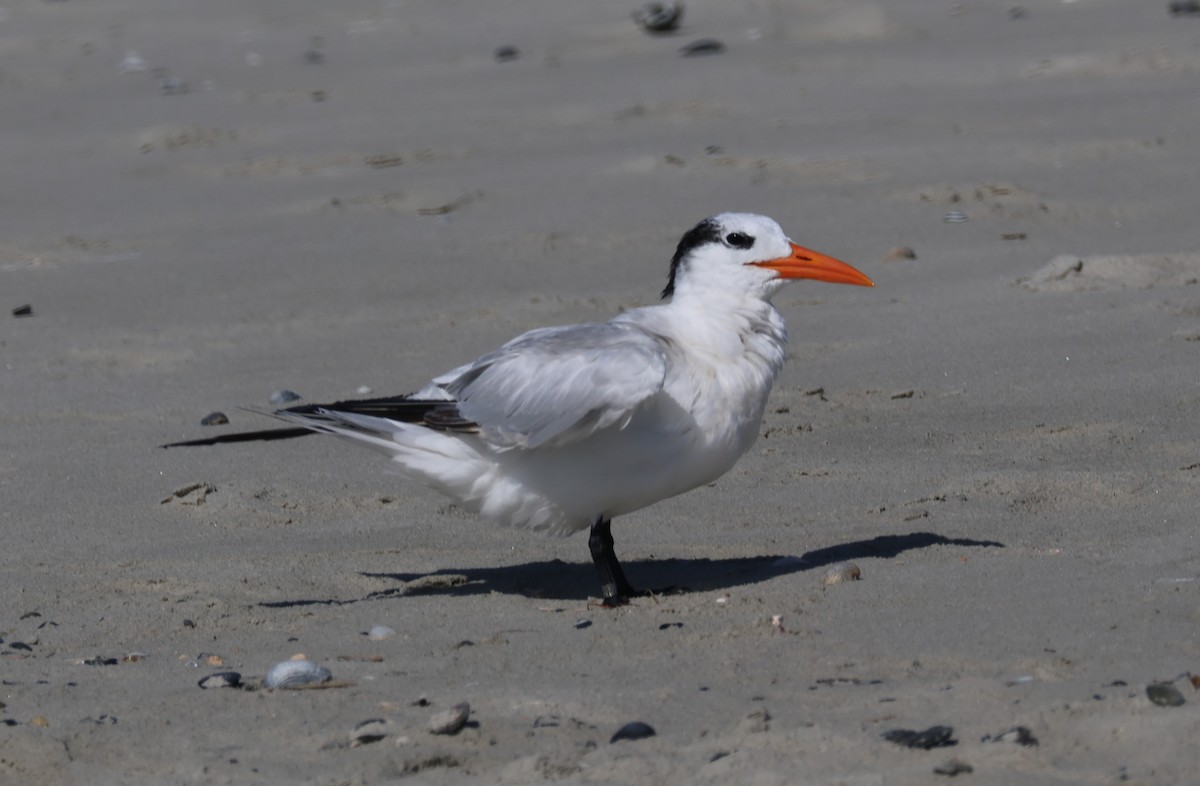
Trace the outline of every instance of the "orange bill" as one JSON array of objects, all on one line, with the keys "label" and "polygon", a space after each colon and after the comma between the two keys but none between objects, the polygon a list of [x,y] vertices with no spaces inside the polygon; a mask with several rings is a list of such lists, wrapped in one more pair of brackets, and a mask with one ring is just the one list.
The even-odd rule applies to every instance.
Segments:
[{"label": "orange bill", "polygon": [[789,256],[751,264],[776,271],[782,279],[810,279],[834,283],[850,284],[874,287],[873,281],[852,266],[833,258],[791,243],[792,254]]}]

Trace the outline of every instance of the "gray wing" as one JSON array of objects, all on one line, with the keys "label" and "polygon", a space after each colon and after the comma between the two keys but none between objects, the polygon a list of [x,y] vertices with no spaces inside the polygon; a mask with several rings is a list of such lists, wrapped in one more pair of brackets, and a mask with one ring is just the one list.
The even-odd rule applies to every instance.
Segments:
[{"label": "gray wing", "polygon": [[661,342],[638,329],[609,323],[540,329],[525,333],[476,361],[438,378],[435,383],[456,400],[462,416],[480,425],[483,436],[500,448],[531,448],[546,444],[561,444],[580,439],[608,426],[627,422],[638,405],[662,390],[668,362]]}]

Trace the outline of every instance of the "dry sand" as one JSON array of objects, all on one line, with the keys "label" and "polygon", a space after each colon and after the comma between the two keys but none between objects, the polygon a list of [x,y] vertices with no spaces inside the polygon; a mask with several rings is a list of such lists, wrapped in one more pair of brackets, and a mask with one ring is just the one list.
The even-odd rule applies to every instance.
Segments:
[{"label": "dry sand", "polygon": [[[615,3],[418,0],[310,2],[8,1],[0,10],[0,518],[5,601],[0,608],[0,782],[18,784],[317,783],[928,784],[951,758],[974,768],[957,779],[971,784],[1189,783],[1199,770],[1200,700],[1185,675],[1200,668],[1196,494],[1200,486],[1200,301],[1197,223],[1200,18],[1169,16],[1165,2],[1023,0],[1002,2],[690,0],[683,32],[652,39]],[[721,482],[616,521],[617,545],[635,585],[685,584],[692,593],[638,601],[616,612],[587,607],[596,585],[583,538],[552,539],[486,526],[393,474],[379,457],[331,439],[162,451],[160,443],[214,433],[198,420],[219,408],[242,430],[270,424],[238,406],[265,406],[272,390],[291,387],[313,401],[402,392],[530,327],[599,319],[657,297],[676,238],[702,216],[743,209],[775,216],[797,241],[850,261],[877,280],[876,290],[796,284],[776,299],[794,337],[758,446]],[[274,663],[299,652],[329,667],[341,687],[310,691],[200,690],[196,682],[211,671],[238,670],[252,686]],[[957,746],[911,751],[881,739],[884,731],[952,725]],[[467,700],[473,722],[454,737],[428,734],[429,717]],[[860,565],[862,581],[823,588],[821,573],[842,558]],[[385,738],[350,748],[350,729],[372,717],[387,720]],[[725,54],[683,59],[677,48],[702,36],[723,39]],[[653,725],[657,737],[609,744],[615,729],[634,719]],[[1173,680],[1186,704],[1155,706],[1146,685]],[[1021,724],[1040,744],[980,741]],[[917,259],[883,260],[895,246],[914,248]],[[380,642],[362,635],[376,624],[398,631]],[[496,63],[500,45],[517,46],[519,59]],[[119,70],[134,49],[148,70]]]}]

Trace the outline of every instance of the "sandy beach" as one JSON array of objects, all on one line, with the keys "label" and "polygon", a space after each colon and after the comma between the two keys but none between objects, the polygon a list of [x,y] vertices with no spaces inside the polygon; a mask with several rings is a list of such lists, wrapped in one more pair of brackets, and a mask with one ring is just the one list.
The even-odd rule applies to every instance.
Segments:
[{"label": "sandy beach", "polygon": [[[1126,1],[689,0],[680,31],[652,37],[630,19],[636,3],[397,0],[210,2],[11,0],[0,8],[0,566],[0,782],[16,784],[799,784],[1188,784],[1200,769],[1200,534],[1195,507],[1200,485],[1200,237],[1197,232],[1200,12]],[[271,392],[290,388],[312,402],[405,392],[533,327],[599,320],[658,299],[678,237],[701,218],[730,209],[772,215],[797,242],[850,262],[875,280],[874,290],[797,282],[775,298],[792,338],[756,447],[719,482],[614,521],[617,549],[634,584],[690,589],[601,610],[584,535],[561,539],[491,526],[398,474],[380,456],[332,438],[163,450],[162,443],[268,426]],[[300,653],[333,674],[321,690],[265,690],[267,669]],[[431,717],[466,701],[470,721],[456,734],[430,734]],[[885,733],[950,726],[929,749],[899,746]],[[859,566],[861,580],[826,586],[822,575],[843,560]],[[609,742],[632,721],[653,726],[654,737]],[[201,689],[206,676],[239,672],[241,686]],[[725,51],[686,58],[680,48],[707,38]],[[216,410],[232,422],[200,426]]]}]

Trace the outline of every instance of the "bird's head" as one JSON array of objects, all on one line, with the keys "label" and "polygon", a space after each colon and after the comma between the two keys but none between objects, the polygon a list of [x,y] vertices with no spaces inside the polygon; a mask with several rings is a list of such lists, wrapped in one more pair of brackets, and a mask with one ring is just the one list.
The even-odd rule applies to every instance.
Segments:
[{"label": "bird's head", "polygon": [[674,295],[677,291],[714,289],[760,297],[766,300],[789,280],[805,278],[835,283],[875,286],[869,278],[848,264],[792,243],[775,221],[765,216],[745,213],[723,213],[704,220],[683,235],[672,260],[668,283],[663,292],[664,298]]}]

